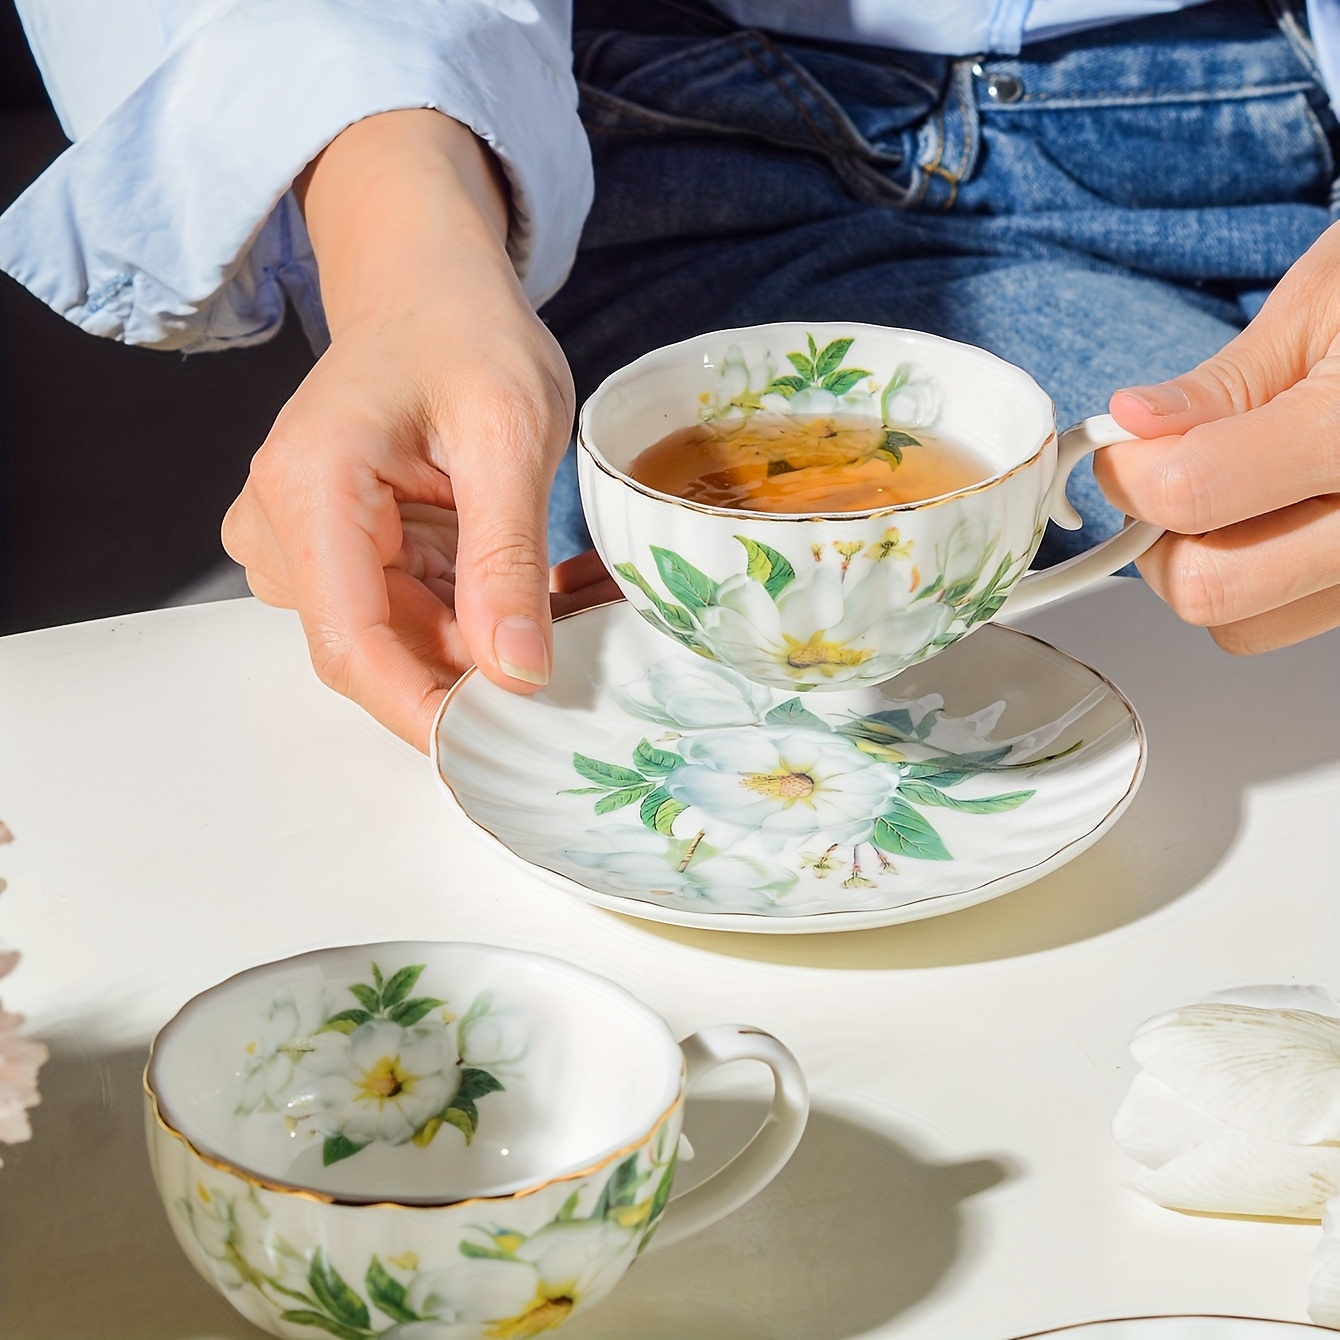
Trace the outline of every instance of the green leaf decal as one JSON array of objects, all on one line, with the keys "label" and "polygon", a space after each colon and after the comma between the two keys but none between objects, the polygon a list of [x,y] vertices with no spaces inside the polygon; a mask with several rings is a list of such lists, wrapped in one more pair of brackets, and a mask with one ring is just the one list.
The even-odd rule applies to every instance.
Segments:
[{"label": "green leaf decal", "polygon": [[391,1276],[374,1254],[367,1272],[365,1282],[370,1301],[385,1315],[398,1322],[412,1322],[421,1319],[408,1305],[406,1287]]},{"label": "green leaf decal", "polygon": [[763,584],[766,591],[774,600],[795,578],[795,569],[784,555],[768,546],[741,535],[734,536],[744,547],[747,557],[747,574],[750,578]]},{"label": "green leaf decal", "polygon": [[357,1154],[361,1150],[366,1147],[364,1143],[357,1143],[342,1135],[328,1136],[323,1143],[322,1158],[325,1167]]},{"label": "green leaf decal", "polygon": [[419,1022],[434,1009],[446,1005],[445,1001],[430,997],[420,997],[403,1001],[393,1007],[389,1012],[389,1019],[407,1028]]},{"label": "green leaf decal", "polygon": [[922,781],[905,781],[899,785],[899,794],[916,804],[941,807],[960,812],[978,814],[987,814],[1003,812],[1016,808],[1037,793],[1033,790],[1015,791],[994,796],[971,799],[953,797]]},{"label": "green leaf decal", "polygon": [[573,1191],[560,1208],[556,1217],[557,1222],[565,1222],[571,1220],[574,1216],[580,1195],[580,1191]]},{"label": "green leaf decal", "polygon": [[844,395],[870,374],[867,370],[857,368],[841,369],[822,378],[822,388],[838,396]]},{"label": "green leaf decal", "polygon": [[382,992],[382,1007],[388,1009],[405,999],[423,971],[425,964],[407,966],[395,973],[386,984]]},{"label": "green leaf decal", "polygon": [[664,1210],[669,1201],[674,1177],[677,1168],[678,1150],[677,1148],[664,1170],[661,1179],[654,1194],[649,1215],[649,1220],[654,1222]]},{"label": "green leaf decal", "polygon": [[652,783],[643,781],[637,786],[625,788],[607,794],[595,803],[594,810],[595,815],[604,815],[613,812],[637,801],[653,789]]},{"label": "green leaf decal", "polygon": [[701,608],[713,601],[716,591],[716,583],[673,551],[651,545],[651,551],[659,572],[667,590],[691,610]]},{"label": "green leaf decal", "polygon": [[794,726],[815,729],[828,730],[827,724],[819,717],[805,708],[799,698],[792,698],[772,708],[764,717],[766,724],[778,726]]},{"label": "green leaf decal", "polygon": [[633,759],[643,774],[666,774],[681,765],[684,760],[679,754],[652,746],[648,740],[642,739],[634,750]]},{"label": "green leaf decal", "polygon": [[611,1211],[635,1203],[637,1189],[651,1176],[651,1171],[637,1172],[638,1154],[630,1156],[617,1166],[606,1183],[590,1218],[597,1219],[605,1218]]},{"label": "green leaf decal", "polygon": [[380,1008],[380,991],[376,988],[360,982],[349,986],[349,990],[359,1001],[366,1011],[375,1012]]},{"label": "green leaf decal", "polygon": [[[842,361],[854,341],[852,336],[831,341],[814,359],[814,380],[821,380],[837,371],[841,366]],[[812,357],[814,348],[812,337],[810,345]],[[858,376],[868,376],[867,372],[861,371]]]},{"label": "green leaf decal", "polygon": [[511,1259],[508,1254],[496,1248],[483,1247],[467,1240],[461,1240],[458,1245],[461,1254],[470,1259],[503,1260]]},{"label": "green leaf decal", "polygon": [[374,961],[371,966],[372,973],[375,985],[379,995],[383,987],[383,977],[377,964]]},{"label": "green leaf decal", "polygon": [[[788,359],[796,369],[803,380],[801,385],[809,385],[814,379],[814,365],[812,359],[798,352],[792,352],[787,355]],[[814,347],[811,340],[811,351]]]},{"label": "green leaf decal", "polygon": [[464,1136],[467,1145],[471,1144],[478,1122],[478,1114],[475,1105],[468,1100],[461,1102],[454,1100],[452,1105],[442,1112],[442,1121],[460,1130]]},{"label": "green leaf decal", "polygon": [[945,860],[952,859],[935,829],[921,814],[905,802],[895,797],[890,800],[886,813],[877,821],[871,841],[876,846],[887,853],[925,860]]},{"label": "green leaf decal", "polygon": [[358,1009],[350,1009],[331,1015],[317,1032],[334,1031],[348,1035],[353,1032],[358,1026],[371,1020],[374,1016],[366,1010]]},{"label": "green leaf decal", "polygon": [[349,1286],[330,1263],[323,1249],[318,1248],[313,1255],[308,1272],[308,1282],[319,1304],[336,1320],[350,1327],[367,1329],[370,1321],[368,1309],[362,1300]]},{"label": "green leaf decal", "polygon": [[673,836],[673,825],[676,818],[688,807],[675,800],[662,788],[658,787],[650,792],[643,800],[639,812],[641,820],[646,827],[667,836]]},{"label": "green leaf decal", "polygon": [[453,1104],[459,1103],[463,1099],[474,1100],[491,1093],[503,1091],[504,1086],[491,1072],[475,1067],[464,1067],[461,1073],[461,1083]]},{"label": "green leaf decal", "polygon": [[590,781],[600,783],[610,789],[641,785],[646,781],[641,774],[631,769],[593,759],[580,753],[573,752],[573,765],[578,774]]},{"label": "green leaf decal", "polygon": [[800,390],[804,389],[807,383],[804,377],[793,375],[786,375],[773,379],[764,389],[763,394],[780,394],[789,399]]},{"label": "green leaf decal", "polygon": [[350,1327],[320,1313],[307,1309],[292,1309],[281,1312],[281,1319],[297,1325],[307,1326],[320,1329],[343,1340],[368,1340],[369,1332],[365,1329]]}]

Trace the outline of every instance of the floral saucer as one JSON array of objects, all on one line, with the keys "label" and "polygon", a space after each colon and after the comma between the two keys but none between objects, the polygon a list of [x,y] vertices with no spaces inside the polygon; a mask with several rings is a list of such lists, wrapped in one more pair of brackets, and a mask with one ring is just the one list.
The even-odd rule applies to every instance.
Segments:
[{"label": "floral saucer", "polygon": [[434,729],[434,762],[448,798],[485,838],[555,887],[606,908],[663,922],[731,930],[803,932],[864,928],[921,919],[969,906],[1027,884],[1078,855],[1114,823],[1133,797],[1144,771],[1146,737],[1132,706],[1104,677],[1032,635],[988,624],[954,647],[879,686],[804,695],[766,688],[673,645],[622,601],[570,616],[555,623],[554,676],[546,690],[525,699],[505,692],[471,669],[449,692]]},{"label": "floral saucer", "polygon": [[1187,1315],[1122,1319],[1082,1324],[1033,1333],[1018,1340],[1124,1340],[1282,1340],[1311,1338],[1327,1332],[1325,1328],[1309,1324],[1240,1317]]}]

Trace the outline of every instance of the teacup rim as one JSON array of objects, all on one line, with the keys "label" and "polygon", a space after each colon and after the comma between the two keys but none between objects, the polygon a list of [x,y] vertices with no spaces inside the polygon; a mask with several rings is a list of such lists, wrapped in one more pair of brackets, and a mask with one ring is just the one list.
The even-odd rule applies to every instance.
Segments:
[{"label": "teacup rim", "polygon": [[[856,322],[787,320],[707,331],[652,349],[607,375],[583,402],[578,414],[574,444],[586,453],[595,469],[647,498],[713,517],[761,522],[804,523],[871,520],[929,509],[985,492],[1035,465],[1059,434],[1055,404],[1042,386],[1024,369],[980,346],[915,329]],[[663,357],[710,340],[726,340],[791,327],[801,327],[811,330],[826,327],[882,335],[910,336],[915,342],[967,351],[1022,377],[1048,403],[1050,424],[1030,456],[997,473],[956,490],[926,498],[854,511],[789,513],[714,506],[653,489],[613,465],[588,438],[588,423],[592,406],[615,380],[628,376]]]},{"label": "teacup rim", "polygon": [[[142,1074],[142,1086],[157,1128],[180,1143],[198,1160],[255,1188],[316,1203],[358,1208],[381,1208],[403,1210],[428,1210],[510,1201],[534,1195],[556,1185],[583,1180],[644,1146],[684,1102],[687,1069],[681,1048],[663,1017],[631,992],[606,977],[548,954],[476,941],[398,940],[322,947],[244,968],[190,996],[155,1033]],[[630,1005],[663,1033],[671,1049],[679,1053],[678,1077],[672,1101],[632,1139],[599,1153],[592,1161],[516,1187],[452,1197],[402,1198],[325,1191],[257,1172],[237,1159],[228,1158],[203,1147],[171,1120],[152,1075],[160,1044],[169,1029],[205,998],[241,980],[273,969],[332,954],[371,950],[381,951],[396,946],[415,946],[415,952],[428,947],[474,950],[532,961],[595,982]]]}]

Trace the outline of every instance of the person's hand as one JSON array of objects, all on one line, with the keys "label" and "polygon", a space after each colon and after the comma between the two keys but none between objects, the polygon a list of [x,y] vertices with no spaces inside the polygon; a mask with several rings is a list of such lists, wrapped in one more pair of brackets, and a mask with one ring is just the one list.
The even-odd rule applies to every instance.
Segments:
[{"label": "person's hand", "polygon": [[350,127],[319,160],[306,185],[306,207],[333,343],[280,414],[224,524],[224,542],[260,599],[299,611],[319,677],[422,750],[444,691],[471,662],[497,684],[525,693],[548,681],[551,655],[550,615],[617,594],[593,554],[556,568],[551,598],[545,539],[548,487],[568,441],[573,411],[572,382],[561,351],[529,306],[505,252],[506,203],[490,157],[470,133],[434,111],[390,113]]},{"label": "person's hand", "polygon": [[1095,456],[1095,475],[1110,500],[1129,514],[1165,527],[1168,532],[1137,563],[1150,586],[1186,621],[1208,627],[1216,642],[1231,653],[1249,654],[1289,645],[1340,625],[1340,225],[1335,225],[1289,270],[1254,321],[1216,356],[1170,382],[1116,392],[1109,408],[1121,427],[1143,439],[1109,447]]}]

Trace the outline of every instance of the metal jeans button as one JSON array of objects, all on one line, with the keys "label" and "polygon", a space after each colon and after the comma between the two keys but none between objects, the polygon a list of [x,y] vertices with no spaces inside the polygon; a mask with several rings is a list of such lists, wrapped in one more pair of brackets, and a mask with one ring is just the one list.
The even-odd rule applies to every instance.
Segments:
[{"label": "metal jeans button", "polygon": [[986,92],[987,96],[991,101],[1002,104],[1012,104],[1023,98],[1024,90],[1022,82],[1012,75],[1002,73],[987,75]]}]

